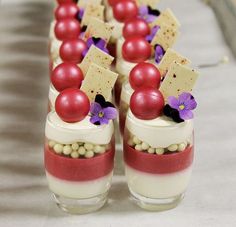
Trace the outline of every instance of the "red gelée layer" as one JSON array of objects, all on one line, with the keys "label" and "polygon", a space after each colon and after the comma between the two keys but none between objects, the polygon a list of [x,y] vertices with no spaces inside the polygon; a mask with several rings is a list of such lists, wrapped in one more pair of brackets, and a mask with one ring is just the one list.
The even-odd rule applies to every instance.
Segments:
[{"label": "red gel\u00e9e layer", "polygon": [[113,170],[114,164],[114,157],[115,151],[114,147],[104,153],[99,155],[92,158],[84,159],[75,159],[55,154],[46,144],[45,149],[44,158],[45,168],[47,172],[56,177],[64,180],[75,181],[87,181],[97,179],[105,176],[109,174]]},{"label": "red gel\u00e9e layer", "polygon": [[124,160],[126,164],[134,169],[144,172],[148,173],[157,174],[164,174],[176,172],[183,170],[189,167],[192,163],[193,162],[194,150],[193,146],[191,146],[187,147],[184,151],[177,153],[162,155],[151,154],[143,152],[138,151],[129,146],[125,140],[124,145]]}]

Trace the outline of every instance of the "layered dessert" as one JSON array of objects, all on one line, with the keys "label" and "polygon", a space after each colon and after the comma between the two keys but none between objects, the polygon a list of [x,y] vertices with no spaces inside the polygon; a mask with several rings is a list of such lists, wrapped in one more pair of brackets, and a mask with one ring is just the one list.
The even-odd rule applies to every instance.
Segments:
[{"label": "layered dessert", "polygon": [[[124,99],[131,104],[126,119],[124,137],[124,157],[127,183],[131,194],[137,204],[141,207],[148,210],[163,210],[175,207],[182,199],[187,188],[190,178],[192,169],[194,145],[193,138],[193,114],[192,110],[196,109],[197,104],[191,92],[198,76],[197,71],[173,61],[162,83],[156,84],[154,75],[152,70],[140,70],[138,75],[133,76],[132,86],[133,92],[129,85],[123,86],[126,91],[126,98],[124,92]],[[151,67],[149,64],[144,67]],[[147,78],[144,80],[139,78]]]}]

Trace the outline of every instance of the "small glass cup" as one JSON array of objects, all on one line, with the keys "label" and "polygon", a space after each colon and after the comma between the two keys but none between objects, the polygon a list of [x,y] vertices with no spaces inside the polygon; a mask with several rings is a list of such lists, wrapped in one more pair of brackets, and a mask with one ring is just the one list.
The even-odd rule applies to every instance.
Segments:
[{"label": "small glass cup", "polygon": [[158,211],[170,209],[176,207],[183,198],[191,177],[193,158],[193,124],[192,120],[187,121],[178,124],[165,117],[161,117],[150,121],[145,121],[135,118],[133,114],[129,111],[127,116],[124,137],[124,156],[126,177],[130,193],[137,205],[144,209],[154,211]]},{"label": "small glass cup", "polygon": [[91,124],[87,118],[80,122],[71,124],[62,121],[55,112],[50,112],[47,117],[45,133],[46,134],[44,158],[45,162],[45,169],[49,187],[52,192],[57,205],[63,210],[70,213],[76,213],[81,214],[95,211],[102,207],[107,202],[107,196],[111,183],[113,172],[114,163],[115,145],[113,123],[100,127]]},{"label": "small glass cup", "polygon": [[48,113],[54,110],[55,108],[55,103],[56,99],[59,94],[59,93],[51,83],[49,89],[48,105]]}]

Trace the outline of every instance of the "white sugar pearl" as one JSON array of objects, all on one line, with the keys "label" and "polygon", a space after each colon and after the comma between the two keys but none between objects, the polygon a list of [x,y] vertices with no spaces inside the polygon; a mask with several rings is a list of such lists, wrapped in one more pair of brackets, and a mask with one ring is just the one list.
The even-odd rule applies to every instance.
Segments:
[{"label": "white sugar pearl", "polygon": [[150,146],[145,142],[142,142],[141,147],[142,145],[142,150],[148,150]]},{"label": "white sugar pearl", "polygon": [[142,151],[142,146],[140,144],[135,146],[135,150]]},{"label": "white sugar pearl", "polygon": [[164,154],[164,148],[156,148],[155,153],[156,151],[156,154],[160,155]]},{"label": "white sugar pearl", "polygon": [[61,144],[55,144],[53,148],[54,150],[57,154],[61,154],[63,151],[63,145]]},{"label": "white sugar pearl", "polygon": [[94,148],[94,152],[97,153],[104,153],[105,151],[105,147],[100,145],[96,145]]},{"label": "white sugar pearl", "polygon": [[69,145],[65,145],[63,148],[63,154],[67,155],[71,154],[72,150],[71,146]]},{"label": "white sugar pearl", "polygon": [[87,143],[85,143],[84,146],[86,150],[92,150],[93,148],[93,144]]},{"label": "white sugar pearl", "polygon": [[79,146],[78,143],[73,143],[72,146],[71,146],[73,151],[74,151],[78,150]]},{"label": "white sugar pearl", "polygon": [[177,144],[173,144],[169,146],[168,147],[167,149],[172,152],[173,152],[177,151],[178,147],[178,145]]},{"label": "white sugar pearl", "polygon": [[88,158],[92,158],[94,156],[94,152],[90,150],[91,151],[87,151],[85,154],[85,157]]},{"label": "white sugar pearl", "polygon": [[52,147],[53,149],[54,145],[56,145],[56,142],[51,140],[50,140],[48,144],[51,149]]},{"label": "white sugar pearl", "polygon": [[75,158],[79,158],[79,153],[77,151],[73,151],[70,155],[72,156],[70,157],[77,159]]},{"label": "white sugar pearl", "polygon": [[78,153],[81,155],[85,155],[86,151],[86,150],[82,145],[80,148],[79,146]]},{"label": "white sugar pearl", "polygon": [[153,154],[155,153],[155,149],[153,148],[149,148],[148,151],[148,153]]},{"label": "white sugar pearl", "polygon": [[136,145],[141,144],[141,140],[140,140],[135,136],[134,135],[133,140],[134,144],[138,144]]},{"label": "white sugar pearl", "polygon": [[127,144],[132,147],[136,144],[134,143],[132,138],[130,138],[127,143],[129,143]]},{"label": "white sugar pearl", "polygon": [[178,145],[178,150],[179,152],[184,151],[186,147],[185,143],[182,143]]}]

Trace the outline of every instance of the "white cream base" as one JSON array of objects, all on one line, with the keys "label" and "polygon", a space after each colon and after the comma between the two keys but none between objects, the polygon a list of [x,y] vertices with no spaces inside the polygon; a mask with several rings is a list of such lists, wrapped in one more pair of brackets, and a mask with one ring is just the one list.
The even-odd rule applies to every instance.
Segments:
[{"label": "white cream base", "polygon": [[125,167],[126,175],[127,180],[129,188],[134,192],[146,197],[159,199],[170,198],[181,194],[186,191],[191,175],[192,169],[191,167],[179,172],[168,174],[152,174],[139,171],[132,168],[126,165]]},{"label": "white cream base", "polygon": [[58,195],[70,198],[78,199],[82,199],[91,198],[102,194],[109,190],[111,183],[113,172],[104,177],[94,180],[80,182],[76,182],[64,180],[57,178],[46,172],[46,174],[50,190],[54,193]]}]

